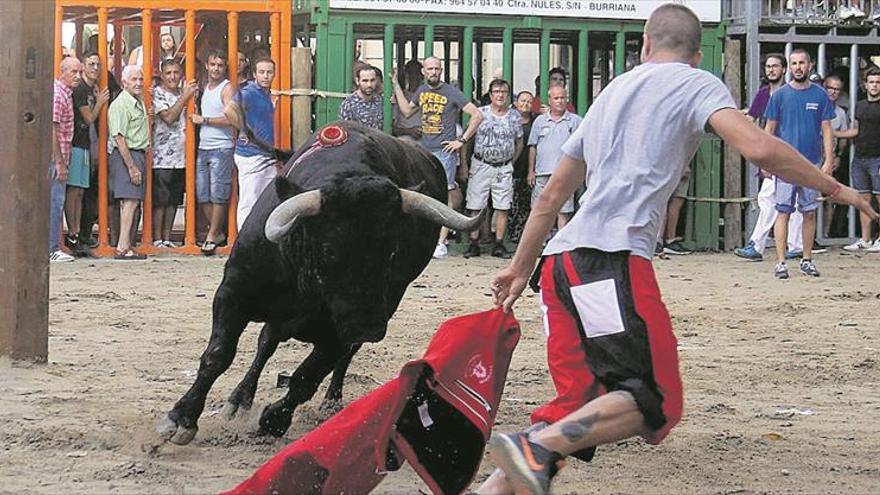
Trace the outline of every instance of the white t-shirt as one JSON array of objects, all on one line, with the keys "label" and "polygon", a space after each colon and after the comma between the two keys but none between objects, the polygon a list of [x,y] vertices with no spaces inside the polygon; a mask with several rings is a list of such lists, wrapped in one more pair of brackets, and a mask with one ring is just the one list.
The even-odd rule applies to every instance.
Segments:
[{"label": "white t-shirt", "polygon": [[548,244],[544,251],[546,255],[587,247],[609,252],[624,251],[649,259],[653,256],[656,237],[669,199],[707,131],[708,118],[718,110],[736,107],[730,93],[720,79],[710,73],[682,63],[647,63],[615,78],[594,102],[578,129],[563,146],[563,152],[570,157],[584,160],[587,165],[586,182],[590,186],[580,200],[580,208],[572,220]]}]

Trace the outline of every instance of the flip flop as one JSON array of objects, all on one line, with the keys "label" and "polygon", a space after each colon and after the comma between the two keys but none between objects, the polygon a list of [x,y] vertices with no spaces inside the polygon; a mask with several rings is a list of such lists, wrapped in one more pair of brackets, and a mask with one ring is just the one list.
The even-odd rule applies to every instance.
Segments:
[{"label": "flip flop", "polygon": [[129,249],[123,252],[117,252],[114,256],[114,260],[146,260],[147,256],[143,254],[138,253],[131,249]]},{"label": "flip flop", "polygon": [[217,247],[217,244],[213,241],[205,241],[201,248],[203,255],[210,256],[214,254]]}]

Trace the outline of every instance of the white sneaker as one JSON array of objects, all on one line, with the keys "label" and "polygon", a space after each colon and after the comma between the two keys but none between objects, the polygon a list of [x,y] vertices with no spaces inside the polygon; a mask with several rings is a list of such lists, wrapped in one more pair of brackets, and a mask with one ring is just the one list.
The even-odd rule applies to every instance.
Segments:
[{"label": "white sneaker", "polygon": [[49,262],[71,262],[75,260],[75,258],[61,250],[57,250],[49,255]]},{"label": "white sneaker", "polygon": [[849,7],[845,6],[841,6],[838,10],[837,14],[839,19],[845,20],[849,19],[855,16],[855,12]]},{"label": "white sneaker", "polygon": [[867,251],[865,252],[874,253],[880,253],[880,237],[878,237],[878,239],[874,241],[873,245],[865,250]]},{"label": "white sneaker", "polygon": [[163,247],[168,248],[177,248],[180,246],[179,245],[169,240],[164,240],[163,243]]},{"label": "white sneaker", "polygon": [[152,243],[154,247],[160,248],[164,247],[164,241],[162,240],[156,240]]},{"label": "white sneaker", "polygon": [[866,241],[860,238],[852,244],[843,247],[844,250],[853,252],[858,251],[867,250],[873,247],[871,241]]},{"label": "white sneaker", "polygon": [[447,257],[448,253],[448,250],[445,244],[441,243],[438,243],[434,251],[433,256],[434,259],[441,259]]}]

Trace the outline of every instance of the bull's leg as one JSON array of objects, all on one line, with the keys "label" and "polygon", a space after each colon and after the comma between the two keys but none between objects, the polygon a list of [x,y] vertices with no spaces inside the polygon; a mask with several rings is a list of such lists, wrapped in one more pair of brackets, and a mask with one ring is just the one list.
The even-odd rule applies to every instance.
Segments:
[{"label": "bull's leg", "polygon": [[240,407],[247,410],[251,408],[257,387],[259,378],[268,360],[275,352],[280,340],[277,334],[276,327],[270,323],[266,323],[262,328],[258,341],[255,357],[249,369],[242,380],[232,392],[223,411],[223,415],[228,419],[233,418]]},{"label": "bull's leg", "polygon": [[321,343],[316,345],[310,354],[297,369],[291,378],[288,393],[280,400],[266,407],[263,411],[259,422],[261,434],[269,433],[275,436],[282,436],[290,426],[293,412],[297,406],[310,400],[314,395],[323,379],[332,371],[343,355],[347,352],[345,348],[336,343],[332,344]]},{"label": "bull's leg", "polygon": [[321,411],[333,413],[337,412],[342,402],[342,390],[346,373],[354,355],[360,350],[362,344],[354,344],[345,355],[343,355],[334,368],[330,383],[320,406]]},{"label": "bull's leg", "polygon": [[181,445],[189,444],[198,431],[197,421],[203,410],[208,392],[217,378],[228,369],[234,358],[239,338],[247,323],[234,304],[225,300],[218,291],[213,304],[213,324],[209,342],[201,357],[196,379],[191,387],[174,406],[165,419],[157,428],[158,433],[172,442]]}]

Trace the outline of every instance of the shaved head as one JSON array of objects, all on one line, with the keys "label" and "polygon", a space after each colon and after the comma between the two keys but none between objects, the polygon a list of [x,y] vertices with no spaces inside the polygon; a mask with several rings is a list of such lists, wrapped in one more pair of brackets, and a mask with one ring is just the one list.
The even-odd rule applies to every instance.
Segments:
[{"label": "shaved head", "polygon": [[652,42],[654,51],[667,51],[676,53],[687,59],[694,57],[700,50],[701,26],[698,17],[688,8],[679,4],[667,3],[654,10],[646,23],[645,34]]}]

